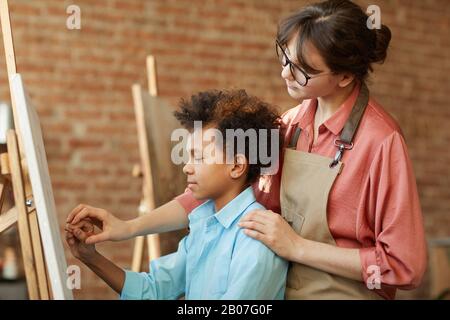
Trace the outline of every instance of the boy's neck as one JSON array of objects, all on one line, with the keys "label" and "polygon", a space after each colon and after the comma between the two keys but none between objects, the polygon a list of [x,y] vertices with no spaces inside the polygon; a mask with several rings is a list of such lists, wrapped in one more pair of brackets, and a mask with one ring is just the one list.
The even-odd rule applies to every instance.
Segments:
[{"label": "boy's neck", "polygon": [[218,197],[214,199],[213,199],[215,206],[215,212],[217,213],[231,201],[235,198],[249,186],[248,184],[238,184],[238,185],[232,188],[231,188]]}]

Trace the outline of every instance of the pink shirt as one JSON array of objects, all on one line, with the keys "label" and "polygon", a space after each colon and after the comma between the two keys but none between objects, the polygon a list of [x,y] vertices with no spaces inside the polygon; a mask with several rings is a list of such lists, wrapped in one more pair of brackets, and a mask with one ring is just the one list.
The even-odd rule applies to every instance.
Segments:
[{"label": "pink shirt", "polygon": [[[359,248],[364,281],[373,274],[373,266],[378,266],[381,277],[381,289],[376,291],[387,300],[395,298],[396,289],[411,289],[417,287],[421,281],[426,268],[427,260],[426,244],[421,210],[414,173],[401,130],[389,114],[376,102],[371,98],[354,139],[354,149],[345,152],[342,160],[344,167],[333,186],[328,199],[328,222],[331,233],[340,248]],[[349,98],[343,103],[333,116],[320,126],[317,142],[313,145],[313,134],[314,118],[318,100],[306,100],[300,105],[288,111],[282,116],[285,136],[285,145],[289,141],[296,123],[302,130],[297,146],[298,150],[333,158],[337,149],[334,145],[334,141],[341,132],[359,93],[360,86],[356,86]],[[257,201],[275,212],[280,212],[280,184],[282,165],[277,175],[261,177],[259,181],[253,185]],[[188,191],[176,198],[188,213],[202,202],[194,199],[191,193]]]}]

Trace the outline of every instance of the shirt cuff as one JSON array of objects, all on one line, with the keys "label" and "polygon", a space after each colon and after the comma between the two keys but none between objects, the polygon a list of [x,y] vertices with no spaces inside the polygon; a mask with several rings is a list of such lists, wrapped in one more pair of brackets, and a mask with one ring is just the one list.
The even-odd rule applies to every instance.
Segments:
[{"label": "shirt cuff", "polygon": [[120,299],[123,300],[141,300],[142,298],[142,294],[141,296],[143,285],[142,280],[143,282],[143,280],[139,273],[127,270],[125,270],[125,279],[122,291],[120,295]]},{"label": "shirt cuff", "polygon": [[197,207],[205,202],[205,200],[196,200],[192,193],[189,189],[186,189],[184,193],[174,198],[181,204],[181,205],[188,215],[191,212]]},{"label": "shirt cuff", "polygon": [[382,275],[381,274],[381,266],[378,260],[376,247],[370,247],[368,248],[363,248],[359,249],[361,265],[362,272],[362,276],[365,284],[366,283],[367,283],[368,278],[372,276],[373,276],[376,271],[376,268],[378,268],[378,274]]}]

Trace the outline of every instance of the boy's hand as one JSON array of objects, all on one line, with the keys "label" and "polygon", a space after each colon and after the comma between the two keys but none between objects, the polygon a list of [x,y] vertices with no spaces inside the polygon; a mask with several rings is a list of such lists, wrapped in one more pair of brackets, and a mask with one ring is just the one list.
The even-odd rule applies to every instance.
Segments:
[{"label": "boy's hand", "polygon": [[86,244],[85,241],[88,237],[94,234],[94,225],[88,219],[84,219],[76,224],[67,224],[65,228],[66,234],[66,240],[74,257],[82,261],[87,261],[94,256],[97,252],[94,244]]}]

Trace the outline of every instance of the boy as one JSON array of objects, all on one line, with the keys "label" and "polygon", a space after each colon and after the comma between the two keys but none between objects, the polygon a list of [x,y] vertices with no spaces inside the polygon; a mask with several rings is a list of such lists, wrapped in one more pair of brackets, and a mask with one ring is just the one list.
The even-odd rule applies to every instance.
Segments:
[{"label": "boy", "polygon": [[[245,214],[255,209],[264,209],[255,199],[251,185],[258,177],[263,168],[274,164],[263,163],[261,157],[262,149],[255,153],[251,150],[256,145],[266,147],[271,156],[278,161],[279,144],[273,149],[274,134],[272,130],[278,129],[278,116],[272,107],[249,95],[243,90],[230,91],[212,91],[200,93],[181,103],[179,110],[174,115],[189,132],[187,144],[190,159],[183,169],[187,177],[188,188],[198,200],[208,200],[189,214],[189,234],[181,240],[177,252],[162,257],[151,262],[149,273],[139,273],[123,270],[98,253],[93,245],[84,244],[84,240],[93,233],[93,225],[87,220],[66,227],[66,239],[74,256],[82,261],[118,293],[122,299],[176,299],[183,296],[187,299],[283,299],[288,263],[276,255],[262,243],[246,236],[237,224]],[[228,137],[229,130],[253,131],[254,141],[243,141],[239,135]],[[214,139],[199,138],[212,133]],[[202,127],[196,126],[200,120]],[[219,142],[226,135],[225,141]]]}]

